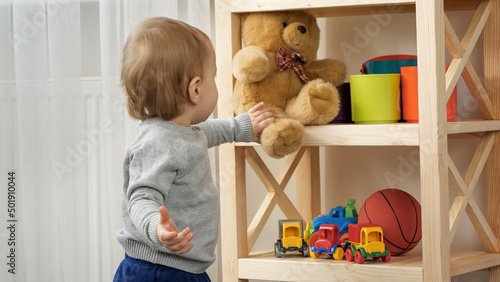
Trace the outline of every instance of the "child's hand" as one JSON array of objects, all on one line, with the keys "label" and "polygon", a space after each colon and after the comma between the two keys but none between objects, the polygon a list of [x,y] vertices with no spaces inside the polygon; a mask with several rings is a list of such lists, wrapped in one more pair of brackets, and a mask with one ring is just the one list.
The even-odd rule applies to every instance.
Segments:
[{"label": "child's hand", "polygon": [[262,108],[265,103],[261,102],[251,108],[247,112],[250,118],[251,122],[252,130],[253,134],[252,139],[253,142],[260,142],[260,134],[265,127],[276,120],[276,116],[273,108]]},{"label": "child's hand", "polygon": [[160,220],[158,224],[157,231],[157,235],[161,243],[170,251],[177,254],[182,254],[186,253],[190,251],[194,245],[190,242],[193,237],[189,227],[185,228],[185,229],[179,233],[176,226],[172,219],[171,219],[167,210],[164,206],[159,207],[160,215]]}]

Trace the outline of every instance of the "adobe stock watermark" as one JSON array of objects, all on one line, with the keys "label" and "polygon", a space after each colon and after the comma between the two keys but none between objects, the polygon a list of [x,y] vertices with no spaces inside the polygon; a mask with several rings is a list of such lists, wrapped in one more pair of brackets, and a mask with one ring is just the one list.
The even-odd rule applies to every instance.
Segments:
[{"label": "adobe stock watermark", "polygon": [[[89,155],[93,153],[97,147],[99,147],[104,140],[105,136],[115,131],[117,127],[110,118],[105,118],[99,121],[98,128],[95,128],[81,131],[84,138],[75,145],[73,146],[66,145],[65,148],[66,154],[63,161],[56,161],[52,162],[52,168],[59,182],[62,181],[65,174],[71,173],[85,161]],[[151,70],[147,70],[148,74],[151,79],[144,79],[144,82],[137,86],[135,90],[140,96],[148,95],[148,92],[157,89],[158,85],[164,83],[168,77],[168,73],[164,72],[155,73]],[[123,120],[126,116],[125,112],[126,106],[125,99],[119,99],[113,100],[105,104],[110,105],[110,110],[112,114],[119,117],[119,120]]]},{"label": "adobe stock watermark", "polygon": [[418,171],[420,162],[419,150],[417,149],[411,151],[409,155],[405,157],[403,155],[399,155],[397,158],[399,162],[395,171],[387,171],[383,174],[388,187],[396,187],[398,183],[403,183],[405,180],[413,175]]},{"label": "adobe stock watermark", "polygon": [[457,102],[457,119],[459,120],[463,120],[471,117],[473,113],[477,112],[479,108],[478,107],[476,102],[472,96],[471,95],[467,95],[464,97],[460,97]]},{"label": "adobe stock watermark", "polygon": [[418,148],[413,150],[406,156],[400,155],[397,157],[398,163],[397,167],[395,171],[387,171],[384,173],[384,177],[389,188],[390,187],[396,187],[396,184],[403,183],[407,179],[419,171],[420,167],[420,159],[421,153],[423,156],[436,155],[436,147],[433,140],[427,139],[422,141]]},{"label": "adobe stock watermark", "polygon": [[99,123],[99,127],[89,130],[85,130],[81,132],[86,138],[77,143],[75,147],[72,147],[68,145],[65,148],[67,153],[63,163],[56,161],[52,162],[52,168],[56,175],[59,182],[62,182],[64,174],[73,172],[74,169],[80,165],[81,165],[85,158],[94,152],[94,149],[102,143],[104,139],[104,135],[111,133],[117,128],[112,123],[110,119],[104,119]]},{"label": "adobe stock watermark", "polygon": [[[245,165],[243,164],[237,164],[233,161],[228,162],[224,164],[225,165],[220,164],[220,168],[218,177],[219,177],[218,181],[218,185],[219,187],[226,186],[228,182],[229,183],[234,180],[237,175],[240,175],[245,173]],[[245,158],[244,154],[245,154],[244,150],[236,150],[235,155],[241,155],[239,156]]]},{"label": "adobe stock watermark", "polygon": [[22,23],[19,29],[9,34],[9,39],[12,44],[17,47],[22,44],[26,44],[38,34],[42,30],[46,28],[47,24],[47,19],[55,17],[60,11],[61,5],[70,3],[72,0],[56,0],[38,1],[34,1],[22,0],[23,4],[29,5],[31,4],[37,7],[30,17],[24,16],[20,19],[15,19]]},{"label": "adobe stock watermark", "polygon": [[[86,158],[94,152],[96,148],[100,146],[106,135],[110,134],[116,130],[116,126],[110,118],[103,118],[99,123],[97,128],[82,130],[81,133],[85,137],[73,146],[68,145],[64,147],[66,154],[63,161],[53,161],[51,165],[54,172],[59,182],[62,182],[65,174],[71,173],[86,160]],[[119,114],[122,118],[122,114],[125,108],[124,101],[120,100],[115,100],[111,103],[112,113]]]},{"label": "adobe stock watermark", "polygon": [[[420,163],[420,152],[418,148],[413,150],[406,156],[400,155],[397,157],[398,161],[398,165],[394,171],[385,171],[384,176],[385,180],[389,187],[394,187],[398,184],[402,183],[407,179],[419,171]],[[466,95],[458,99],[457,106],[457,120],[465,120],[469,119],[478,112],[478,107],[476,102],[471,95]],[[434,153],[435,146],[433,146],[431,140],[424,140],[420,146],[419,146],[424,156]],[[451,123],[451,128],[453,128],[455,124]]]},{"label": "adobe stock watermark", "polygon": [[363,28],[357,26],[353,27],[354,35],[352,43],[345,42],[341,42],[339,46],[345,58],[347,63],[351,62],[351,56],[359,54],[372,43],[373,39],[379,36],[381,32],[382,28],[386,27],[391,23],[393,14],[397,14],[402,12],[404,8],[400,5],[388,5],[386,10],[376,11],[372,9],[371,14],[373,20],[367,22]]}]

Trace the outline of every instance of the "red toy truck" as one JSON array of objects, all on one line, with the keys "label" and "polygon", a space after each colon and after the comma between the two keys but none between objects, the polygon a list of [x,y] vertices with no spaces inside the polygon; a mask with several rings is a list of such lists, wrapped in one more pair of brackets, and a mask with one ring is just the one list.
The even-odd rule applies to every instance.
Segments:
[{"label": "red toy truck", "polygon": [[344,252],[348,245],[348,243],[342,243],[340,239],[339,233],[339,229],[338,225],[332,224],[322,224],[319,228],[318,235],[319,233],[319,238],[316,240],[311,248],[310,256],[315,259],[320,257],[322,253],[323,254],[328,254],[332,255],[334,259],[339,260],[343,259],[344,255]]}]

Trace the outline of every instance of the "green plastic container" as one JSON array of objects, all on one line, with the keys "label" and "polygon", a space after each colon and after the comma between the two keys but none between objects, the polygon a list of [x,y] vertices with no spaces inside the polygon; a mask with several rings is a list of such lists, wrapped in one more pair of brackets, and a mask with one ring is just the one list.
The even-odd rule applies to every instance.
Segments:
[{"label": "green plastic container", "polygon": [[351,102],[352,118],[355,123],[362,124],[371,124],[394,123],[401,119],[400,92],[400,74],[368,74],[364,75],[350,75],[351,97]]}]

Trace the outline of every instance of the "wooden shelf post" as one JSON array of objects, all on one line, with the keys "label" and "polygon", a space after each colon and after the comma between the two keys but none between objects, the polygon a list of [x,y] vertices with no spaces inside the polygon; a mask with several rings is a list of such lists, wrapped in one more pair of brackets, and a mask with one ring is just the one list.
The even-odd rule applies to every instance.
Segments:
[{"label": "wooden shelf post", "polygon": [[[500,0],[492,0],[493,7],[489,19],[486,24],[484,31],[484,75],[485,89],[493,105],[493,119],[500,120],[500,25]],[[487,220],[497,239],[500,238],[500,207],[498,203],[500,202],[500,136],[498,131],[496,134],[495,142],[487,164],[487,186],[488,210]],[[489,278],[490,281],[500,281],[500,266],[490,267]],[[496,247],[498,252],[499,246]]]},{"label": "wooden shelf post", "polygon": [[[219,147],[218,172],[218,182],[220,188],[221,210],[221,248],[222,256],[221,260],[223,281],[238,281],[238,258],[248,257],[247,234],[247,217],[245,179],[245,153],[243,147],[237,147],[232,144],[226,144]],[[232,91],[234,82],[232,76],[231,63],[233,55],[241,48],[240,25],[239,16],[231,14],[231,0],[220,0],[215,2],[216,24],[216,54],[218,70],[217,83],[220,90]],[[221,95],[217,105],[218,118],[233,117],[231,95]]]},{"label": "wooden shelf post", "polygon": [[303,217],[306,224],[319,214],[321,213],[320,190],[320,175],[319,152],[319,147],[315,146],[313,147],[307,147],[306,151],[299,164],[296,170],[296,194],[297,208]]},{"label": "wooden shelf post", "polygon": [[424,269],[423,273],[424,281],[450,281],[449,205],[448,172],[447,159],[446,100],[445,92],[446,88],[444,60],[444,6],[442,0],[416,1],[418,74],[419,99],[420,141],[420,169],[422,220],[422,252]]}]

